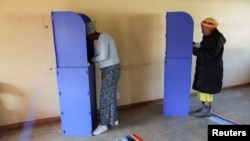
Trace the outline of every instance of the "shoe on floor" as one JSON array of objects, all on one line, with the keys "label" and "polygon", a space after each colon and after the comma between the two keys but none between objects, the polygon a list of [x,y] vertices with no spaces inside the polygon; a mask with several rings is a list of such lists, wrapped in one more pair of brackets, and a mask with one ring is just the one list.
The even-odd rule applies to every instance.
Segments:
[{"label": "shoe on floor", "polygon": [[194,114],[196,117],[210,117],[211,115],[211,106],[210,105],[206,106],[206,104],[203,108],[202,106],[202,109]]},{"label": "shoe on floor", "polygon": [[93,135],[98,135],[108,130],[108,129],[107,125],[98,125],[98,127],[93,131]]}]

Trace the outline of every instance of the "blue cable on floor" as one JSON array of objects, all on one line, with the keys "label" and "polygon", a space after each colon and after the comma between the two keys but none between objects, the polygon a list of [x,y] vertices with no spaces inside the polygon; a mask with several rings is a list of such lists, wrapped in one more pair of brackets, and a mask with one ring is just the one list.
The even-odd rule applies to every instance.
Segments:
[{"label": "blue cable on floor", "polygon": [[209,119],[214,121],[220,124],[225,125],[235,125],[235,124],[224,119],[213,115],[210,117],[209,118]]},{"label": "blue cable on floor", "polygon": [[208,116],[209,119],[214,121],[220,124],[225,125],[236,125],[238,124],[234,122],[220,116],[213,113],[212,114],[209,118]]}]

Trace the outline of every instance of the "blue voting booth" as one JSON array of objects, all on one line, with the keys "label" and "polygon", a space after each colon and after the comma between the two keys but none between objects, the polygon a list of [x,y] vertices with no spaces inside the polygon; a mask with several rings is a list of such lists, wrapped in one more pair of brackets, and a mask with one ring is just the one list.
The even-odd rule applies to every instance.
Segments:
[{"label": "blue voting booth", "polygon": [[85,136],[92,136],[93,126],[96,120],[97,115],[96,104],[96,89],[95,68],[95,64],[90,62],[90,58],[94,55],[94,48],[92,42],[88,42],[86,38],[86,34],[85,23],[92,20],[86,15],[69,11],[54,11],[56,12],[51,12],[51,16],[53,28],[54,41],[56,57],[56,62],[58,93],[61,113],[62,131],[64,135]]},{"label": "blue voting booth", "polygon": [[166,17],[166,47],[164,67],[164,115],[169,116],[184,116],[184,117],[189,115],[190,103],[190,90],[192,63],[192,57],[193,35],[193,21],[192,17],[188,14],[184,12],[167,12]]}]

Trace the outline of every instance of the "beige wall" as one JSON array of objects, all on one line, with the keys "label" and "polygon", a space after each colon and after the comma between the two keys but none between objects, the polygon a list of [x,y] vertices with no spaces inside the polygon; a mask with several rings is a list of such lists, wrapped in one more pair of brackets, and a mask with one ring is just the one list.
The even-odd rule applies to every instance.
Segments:
[{"label": "beige wall", "polygon": [[[211,16],[217,19],[220,23],[219,28],[224,34],[227,39],[227,43],[225,47],[224,62],[225,62],[224,87],[242,84],[250,82],[250,76],[249,72],[250,68],[250,42],[249,38],[250,34],[250,21],[248,17],[250,4],[247,0],[212,0],[208,1],[202,0],[184,0],[180,1],[174,0],[123,0],[104,0],[106,1],[94,0],[75,1],[69,0],[0,0],[0,66],[0,126],[15,123],[21,122],[32,119],[40,119],[58,116],[60,110],[57,89],[55,69],[56,67],[52,28],[50,11],[72,11],[89,15],[92,19],[96,21],[98,30],[102,32],[109,32],[114,38],[117,44],[122,67],[122,74],[118,89],[122,96],[118,101],[119,105],[123,105],[140,102],[163,98],[163,71],[165,50],[166,12],[171,11],[187,11],[193,18],[195,23],[194,40],[198,42],[201,38],[200,21],[207,16]],[[97,84],[98,96],[100,85],[100,72],[97,71],[98,80]],[[27,113],[32,112],[31,118],[27,120]],[[193,72],[195,65],[193,62]]]}]

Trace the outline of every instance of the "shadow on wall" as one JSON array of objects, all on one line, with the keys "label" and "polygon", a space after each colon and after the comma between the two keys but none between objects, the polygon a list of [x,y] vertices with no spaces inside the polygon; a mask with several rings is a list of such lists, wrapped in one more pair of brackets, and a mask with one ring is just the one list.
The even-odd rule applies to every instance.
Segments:
[{"label": "shadow on wall", "polygon": [[[119,81],[118,87],[118,91],[122,94],[118,104],[121,105],[151,100],[152,99],[158,99],[164,97],[162,92],[163,88],[162,81],[163,83],[163,69],[165,49],[165,28],[166,24],[165,18],[165,14],[139,13],[140,14],[124,13],[97,13],[94,12],[90,13],[86,13],[93,20],[97,22],[97,30],[100,32],[106,32],[110,34],[114,39],[117,46],[117,50],[119,55],[121,66],[121,77]],[[101,81],[101,77],[99,73],[97,73],[97,93],[99,97]],[[79,13],[85,13],[84,11],[79,11]],[[96,103],[99,103],[99,98],[98,98]]]},{"label": "shadow on wall", "polygon": [[[106,13],[102,14],[98,13],[92,13],[90,18],[94,21],[96,21],[97,30],[100,32],[106,32],[110,34],[114,39],[116,43],[119,56],[121,63],[123,67],[148,64],[154,62],[164,62],[165,46],[165,25],[166,27],[165,15],[157,14],[149,14],[145,13],[139,14],[125,14],[117,13],[119,14],[110,13]],[[78,13],[84,13],[83,11]]]},{"label": "shadow on wall", "polygon": [[129,103],[147,101],[150,99],[158,99],[162,93],[158,90],[162,90],[161,84],[163,76],[162,75],[161,63],[163,62],[164,51],[165,47],[161,45],[160,41],[165,38],[164,35],[165,31],[162,31],[162,22],[166,19],[158,14],[138,14],[136,15],[129,15],[126,23],[127,27],[127,49],[126,53],[128,58],[124,61],[125,68],[127,71],[128,84],[131,84],[128,89],[129,99]]},{"label": "shadow on wall", "polygon": [[0,83],[0,126],[5,125],[11,124],[22,121],[19,119],[24,119],[26,116],[25,108],[26,109],[28,108],[28,104],[26,96],[19,89],[12,85],[4,83]]},{"label": "shadow on wall", "polygon": [[[149,99],[156,99],[160,97],[159,95],[162,95],[161,91],[163,89],[161,84],[163,76],[162,70],[162,66],[164,61],[165,47],[165,16],[158,14],[145,14],[112,14],[102,15],[102,17],[105,17],[105,20],[99,19],[99,15],[94,16],[90,17],[97,22],[97,30],[110,33],[113,36],[116,43],[118,52],[122,67],[121,78],[119,82],[118,91],[121,92],[122,103],[131,103],[145,101]],[[127,95],[126,96],[125,100],[123,95]]]}]

